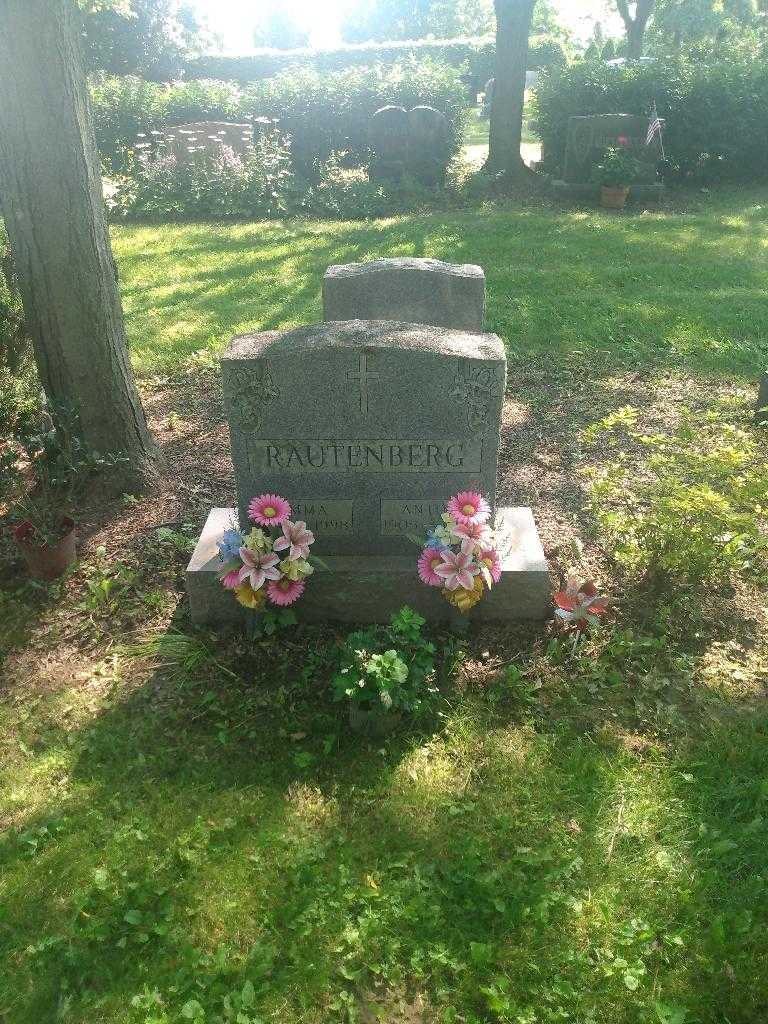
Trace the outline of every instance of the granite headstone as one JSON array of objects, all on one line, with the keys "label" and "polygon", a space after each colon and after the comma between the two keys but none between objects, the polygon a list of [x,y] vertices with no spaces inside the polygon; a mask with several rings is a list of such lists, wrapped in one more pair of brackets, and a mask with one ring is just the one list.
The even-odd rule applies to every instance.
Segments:
[{"label": "granite headstone", "polygon": [[369,130],[369,139],[373,155],[369,168],[370,181],[398,183],[402,178],[407,166],[409,139],[409,123],[408,112],[402,107],[390,105],[378,109],[372,117]]},{"label": "granite headstone", "polygon": [[603,115],[572,116],[568,123],[564,171],[564,180],[568,183],[591,183],[593,168],[600,160],[606,148],[612,146],[624,145],[639,162],[640,170],[634,184],[654,184],[657,180],[657,166],[662,157],[658,135],[646,146],[646,140],[649,122],[648,117],[623,114],[605,114]]},{"label": "granite headstone", "polygon": [[328,268],[323,280],[324,320],[329,321],[366,320],[399,320],[473,332],[482,332],[485,309],[485,274],[480,266],[451,264],[432,259],[399,257],[346,265],[335,265]]},{"label": "granite headstone", "polygon": [[236,337],[223,355],[222,368],[225,409],[230,425],[240,522],[245,522],[248,502],[256,494],[273,490],[289,498],[296,518],[303,518],[317,534],[317,554],[384,555],[413,553],[413,544],[407,536],[437,522],[448,496],[466,488],[479,489],[494,506],[501,411],[505,388],[506,362],[503,344],[495,335],[446,330],[424,325],[377,321],[327,323],[286,332],[272,332]]}]

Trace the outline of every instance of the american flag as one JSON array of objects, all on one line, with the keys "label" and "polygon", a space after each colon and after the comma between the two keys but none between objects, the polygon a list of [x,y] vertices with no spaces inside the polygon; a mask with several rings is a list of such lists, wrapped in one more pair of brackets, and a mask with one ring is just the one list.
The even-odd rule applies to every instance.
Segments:
[{"label": "american flag", "polygon": [[646,145],[650,145],[656,135],[658,135],[661,142],[662,128],[662,123],[657,112],[656,103],[654,102],[646,139]]}]

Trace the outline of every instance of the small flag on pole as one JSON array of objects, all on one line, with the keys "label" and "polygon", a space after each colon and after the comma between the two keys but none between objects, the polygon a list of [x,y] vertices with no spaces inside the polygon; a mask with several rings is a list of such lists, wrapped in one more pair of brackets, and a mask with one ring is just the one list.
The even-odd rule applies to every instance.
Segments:
[{"label": "small flag on pole", "polygon": [[655,137],[658,135],[662,154],[663,157],[662,123],[658,115],[655,101],[654,101],[646,139],[646,146],[650,145]]}]

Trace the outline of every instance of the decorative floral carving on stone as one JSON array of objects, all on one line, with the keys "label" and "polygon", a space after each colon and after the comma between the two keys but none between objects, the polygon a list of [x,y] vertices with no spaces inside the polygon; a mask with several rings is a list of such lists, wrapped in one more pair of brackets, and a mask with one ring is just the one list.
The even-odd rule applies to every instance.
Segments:
[{"label": "decorative floral carving on stone", "polygon": [[237,419],[242,427],[256,430],[260,428],[266,406],[280,397],[280,392],[271,375],[267,362],[249,369],[231,371],[228,390],[230,415]]},{"label": "decorative floral carving on stone", "polygon": [[472,433],[480,432],[488,426],[493,402],[503,396],[502,385],[497,375],[497,368],[481,364],[474,364],[469,360],[459,360],[451,396],[461,402],[466,411],[467,425]]}]

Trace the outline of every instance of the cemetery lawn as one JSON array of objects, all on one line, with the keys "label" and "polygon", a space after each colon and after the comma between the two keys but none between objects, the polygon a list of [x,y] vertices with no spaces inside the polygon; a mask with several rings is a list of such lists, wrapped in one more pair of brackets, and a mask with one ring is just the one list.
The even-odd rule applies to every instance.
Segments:
[{"label": "cemetery lawn", "polygon": [[[81,561],[68,578],[50,587],[23,582],[0,549],[0,1024],[117,1024],[386,1022],[390,1024],[754,1024],[768,1019],[768,589],[747,574],[717,587],[645,587],[620,574],[588,508],[584,467],[604,465],[608,453],[583,446],[580,430],[630,404],[647,432],[668,430],[686,405],[703,410],[722,398],[746,426],[757,374],[768,362],[768,189],[676,198],[670,211],[616,216],[536,204],[359,223],[124,226],[113,231],[134,362],[169,472],[157,494],[104,504],[97,493],[82,511]],[[183,569],[209,506],[232,503],[232,471],[216,376],[216,356],[232,333],[319,320],[321,275],[327,264],[383,255],[430,256],[485,265],[489,290],[489,327],[506,339],[510,361],[500,462],[500,501],[532,504],[556,575],[578,560],[615,599],[611,623],[573,654],[548,623],[485,629],[461,641],[439,633],[441,699],[434,717],[373,744],[354,736],[328,693],[328,664],[321,655],[344,637],[340,630],[291,626],[255,644],[190,628],[183,596]],[[629,446],[626,457],[643,473],[641,453]]]}]

